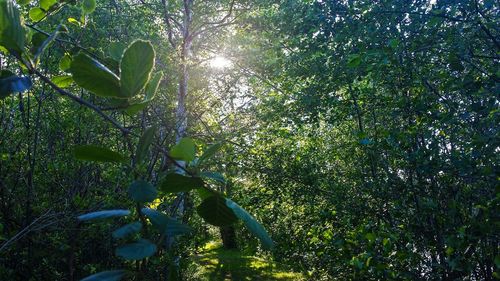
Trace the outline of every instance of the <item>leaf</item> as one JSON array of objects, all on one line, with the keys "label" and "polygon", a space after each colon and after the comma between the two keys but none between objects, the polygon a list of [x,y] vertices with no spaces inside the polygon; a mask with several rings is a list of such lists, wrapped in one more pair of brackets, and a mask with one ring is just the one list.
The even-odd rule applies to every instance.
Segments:
[{"label": "leaf", "polygon": [[43,42],[37,49],[34,55],[34,59],[37,60],[38,60],[39,57],[43,52],[56,38],[62,29],[66,27],[62,25],[59,25],[55,31],[46,39]]},{"label": "leaf", "polygon": [[141,203],[151,202],[155,200],[158,194],[158,193],[155,187],[148,182],[143,180],[136,180],[129,186],[128,193],[131,198],[136,202]]},{"label": "leaf", "polygon": [[145,95],[144,100],[138,103],[135,103],[131,105],[125,109],[125,112],[130,115],[133,115],[144,109],[154,98],[158,87],[160,82],[163,75],[161,72],[157,72],[150,80],[146,86],[145,91],[144,89]]},{"label": "leaf", "polygon": [[181,223],[175,220],[156,210],[148,208],[142,208],[142,213],[148,217],[155,228],[162,234],[168,235],[170,236],[175,235],[179,235],[187,233],[193,230],[190,226]]},{"label": "leaf", "polygon": [[90,14],[94,12],[96,8],[96,0],[83,0],[82,5],[82,9],[85,14]]},{"label": "leaf", "polygon": [[65,71],[69,69],[71,65],[71,56],[67,54],[65,54],[61,59],[59,62],[59,67],[61,71]]},{"label": "leaf", "polygon": [[40,0],[39,5],[40,5],[40,8],[44,9],[42,10],[48,11],[53,5],[57,3],[57,0]]},{"label": "leaf", "polygon": [[158,72],[154,74],[154,75],[149,81],[147,84],[144,93],[145,91],[145,97],[144,101],[147,102],[153,100],[162,78],[163,78],[163,74],[162,72]]},{"label": "leaf", "polygon": [[34,22],[38,22],[42,20],[46,15],[45,11],[39,7],[36,7],[29,10],[29,18]]},{"label": "leaf", "polygon": [[13,93],[20,93],[30,89],[32,86],[32,82],[30,78],[25,76],[17,76],[11,72],[3,69],[0,73],[0,99],[4,98],[8,96]]},{"label": "leaf", "polygon": [[107,162],[125,162],[126,158],[120,154],[116,152],[109,150],[109,149],[93,145],[83,145],[75,147],[74,151],[74,155],[77,159],[86,161]]},{"label": "leaf", "polygon": [[274,243],[263,226],[254,219],[247,211],[242,208],[237,204],[230,199],[226,199],[226,204],[234,213],[239,219],[241,219],[246,226],[252,233],[254,235],[259,239],[265,249],[271,249],[274,247]]},{"label": "leaf", "polygon": [[197,211],[200,216],[207,222],[213,225],[218,226],[227,226],[232,224],[236,222],[237,218],[235,214],[226,204],[226,199],[219,195],[213,195],[203,200],[201,204],[197,207]]},{"label": "leaf", "polygon": [[60,88],[66,88],[70,86],[74,82],[72,76],[70,75],[60,75],[62,76],[57,76],[52,78],[52,82],[57,86]]},{"label": "leaf", "polygon": [[200,165],[205,161],[212,157],[213,156],[219,151],[222,146],[222,143],[215,143],[207,148],[203,153],[199,159],[199,165]]},{"label": "leaf", "polygon": [[168,193],[186,192],[194,189],[201,188],[205,185],[202,179],[198,177],[194,177],[186,176],[176,173],[168,173],[165,177],[161,182],[159,187],[161,191]]},{"label": "leaf", "polygon": [[124,44],[120,42],[113,42],[111,43],[110,43],[108,51],[110,57],[114,60],[118,62],[120,61],[123,54],[127,46]]},{"label": "leaf", "polygon": [[19,54],[22,54],[25,44],[25,31],[20,18],[19,11],[15,5],[12,0],[0,0],[0,45],[3,46],[10,51],[13,51]]},{"label": "leaf", "polygon": [[157,250],[157,246],[148,240],[145,239],[141,239],[134,243],[128,244],[119,247],[115,250],[116,255],[128,260],[140,260],[154,255]]},{"label": "leaf", "polygon": [[115,209],[117,210],[107,210],[94,212],[78,216],[77,218],[82,221],[92,220],[97,219],[103,219],[113,217],[117,217],[126,216],[130,214],[130,210],[119,209]]},{"label": "leaf", "polygon": [[205,172],[200,173],[200,174],[201,177],[211,179],[221,183],[224,184],[226,183],[226,181],[224,177],[221,173],[215,172],[210,172],[207,171]]},{"label": "leaf", "polygon": [[80,53],[72,60],[70,71],[72,73],[74,81],[80,86],[93,93],[99,96],[106,97],[115,97],[120,98],[120,84],[119,79],[113,72],[97,61],[82,53]]},{"label": "leaf", "polygon": [[148,154],[149,150],[149,148],[154,139],[154,134],[156,130],[156,129],[157,128],[154,126],[147,128],[143,134],[140,139],[136,150],[135,159],[135,163],[141,163],[145,158]]},{"label": "leaf", "polygon": [[116,281],[121,280],[124,275],[125,275],[125,271],[123,270],[114,270],[110,271],[105,271],[98,273],[94,274],[83,279],[80,281]]},{"label": "leaf", "polygon": [[121,227],[112,232],[112,236],[116,239],[118,239],[126,237],[139,232],[142,228],[142,224],[139,222],[135,222],[128,224]]},{"label": "leaf", "polygon": [[154,63],[155,55],[153,47],[150,42],[141,40],[136,40],[126,49],[120,63],[120,69],[121,95],[125,97],[131,97],[136,95],[143,89],[150,78]]},{"label": "leaf", "polygon": [[360,65],[362,61],[361,55],[357,54],[352,54],[354,55],[350,55],[348,59],[348,63],[347,66],[351,68],[354,68]]},{"label": "leaf", "polygon": [[185,137],[180,140],[170,151],[170,156],[176,159],[185,161],[189,162],[195,159],[195,156],[196,150],[194,142],[191,138]]}]

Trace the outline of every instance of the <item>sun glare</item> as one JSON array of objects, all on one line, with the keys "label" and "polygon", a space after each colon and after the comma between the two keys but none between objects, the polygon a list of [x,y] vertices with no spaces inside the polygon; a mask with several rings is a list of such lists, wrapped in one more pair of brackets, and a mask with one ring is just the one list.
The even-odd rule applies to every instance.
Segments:
[{"label": "sun glare", "polygon": [[232,62],[228,59],[222,56],[216,56],[210,60],[210,66],[213,68],[221,69],[229,67],[232,65]]}]

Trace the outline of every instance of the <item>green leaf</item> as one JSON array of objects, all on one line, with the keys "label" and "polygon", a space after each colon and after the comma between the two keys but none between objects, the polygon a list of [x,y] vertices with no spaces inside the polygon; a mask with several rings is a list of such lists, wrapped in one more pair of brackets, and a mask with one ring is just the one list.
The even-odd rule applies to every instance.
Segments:
[{"label": "green leaf", "polygon": [[125,97],[131,97],[136,95],[144,88],[150,77],[154,64],[155,55],[153,47],[149,41],[137,40],[130,45],[125,51],[120,63],[120,71],[121,95]]},{"label": "green leaf", "polygon": [[122,56],[127,46],[124,44],[120,42],[113,42],[111,43],[110,43],[108,51],[110,57],[114,60],[118,62],[120,62]]},{"label": "green leaf", "polygon": [[271,249],[274,247],[274,243],[263,226],[256,221],[252,216],[237,204],[230,199],[226,199],[226,204],[234,213],[239,219],[241,219],[246,226],[252,233],[254,235],[260,240],[262,244],[265,249]]},{"label": "green leaf", "polygon": [[237,218],[235,214],[226,204],[226,199],[219,195],[213,195],[203,200],[201,204],[197,208],[197,213],[207,222],[213,225],[218,226],[227,226],[232,224],[236,222]]},{"label": "green leaf", "polygon": [[348,59],[348,63],[347,66],[351,68],[354,68],[360,65],[362,61],[362,59],[361,55],[357,54],[352,54],[354,55],[350,55]]},{"label": "green leaf", "polygon": [[12,0],[0,0],[0,45],[11,51],[21,54],[23,51],[25,43],[25,31],[20,18],[19,12],[17,8]]},{"label": "green leaf", "polygon": [[195,156],[196,150],[194,142],[191,138],[185,137],[180,140],[170,151],[170,156],[176,159],[186,161],[188,162],[194,160]]},{"label": "green leaf", "polygon": [[107,162],[124,162],[127,160],[125,157],[118,153],[105,148],[93,145],[84,145],[75,147],[74,151],[74,155],[77,159],[86,161]]},{"label": "green leaf", "polygon": [[115,97],[120,98],[120,84],[119,79],[113,72],[97,61],[82,53],[80,53],[72,60],[70,71],[72,73],[74,81],[80,86],[93,93],[99,96],[106,97]]},{"label": "green leaf", "polygon": [[187,225],[181,223],[176,220],[170,218],[164,214],[156,210],[148,208],[142,208],[142,213],[148,217],[155,228],[162,234],[168,235],[170,236],[175,235],[179,235],[187,233],[192,231],[191,227]]},{"label": "green leaf", "polygon": [[119,247],[115,250],[116,255],[128,260],[140,260],[154,255],[157,250],[157,246],[148,240],[145,239],[141,239],[134,243],[128,244]]},{"label": "green leaf", "polygon": [[38,7],[36,7],[29,10],[29,18],[34,22],[38,22],[42,20],[46,15],[45,11],[42,9]]},{"label": "green leaf", "polygon": [[57,3],[57,0],[40,0],[39,5],[40,5],[40,8],[44,9],[42,10],[48,11],[53,5]]},{"label": "green leaf", "polygon": [[57,86],[60,88],[66,88],[70,86],[74,82],[72,76],[70,75],[62,75],[60,76],[56,76],[52,78],[52,82]]},{"label": "green leaf", "polygon": [[81,281],[120,281],[125,274],[125,270],[113,270],[111,271],[105,271],[98,273],[94,274],[83,279]]},{"label": "green leaf", "polygon": [[133,115],[144,109],[154,98],[158,87],[160,82],[163,75],[160,71],[151,78],[146,86],[145,91],[144,89],[145,95],[144,100],[138,103],[135,103],[131,105],[125,109],[125,112],[130,115]]},{"label": "green leaf", "polygon": [[61,71],[65,71],[69,69],[71,66],[71,56],[67,54],[65,54],[61,59],[59,62],[59,67]]},{"label": "green leaf", "polygon": [[162,72],[158,72],[154,74],[154,75],[149,81],[146,86],[145,91],[144,90],[145,94],[144,102],[146,102],[150,101],[154,99],[155,95],[160,83],[163,76],[163,74]]},{"label": "green leaf", "polygon": [[38,46],[34,55],[34,59],[37,60],[38,60],[39,57],[43,52],[56,38],[61,31],[62,30],[67,27],[60,25],[59,25],[55,31],[47,38],[46,38],[40,46]]},{"label": "green leaf", "polygon": [[135,201],[139,203],[142,203],[151,202],[155,200],[158,194],[158,193],[155,187],[148,182],[143,180],[136,180],[129,186],[128,193],[131,198]]},{"label": "green leaf", "polygon": [[96,7],[96,0],[83,0],[82,5],[82,9],[85,14],[90,14],[94,12]]},{"label": "green leaf", "polygon": [[32,87],[32,82],[30,78],[25,76],[16,76],[11,72],[3,69],[0,73],[0,100],[14,93],[21,93],[28,90]]},{"label": "green leaf", "polygon": [[222,146],[222,143],[215,143],[207,148],[203,153],[199,159],[199,165],[200,165],[205,161],[212,157],[213,156],[219,151]]},{"label": "green leaf", "polygon": [[94,212],[78,216],[77,218],[82,221],[92,220],[97,219],[103,219],[113,217],[117,217],[126,216],[130,214],[130,210],[117,209],[115,210],[107,210]]},{"label": "green leaf", "polygon": [[194,189],[201,188],[205,185],[202,179],[198,177],[194,177],[186,176],[176,173],[168,173],[165,177],[161,182],[159,187],[161,191],[168,193],[186,192]]},{"label": "green leaf", "polygon": [[207,171],[205,172],[200,173],[200,174],[201,177],[211,179],[223,184],[227,183],[224,177],[221,173],[215,172],[210,172]]},{"label": "green leaf", "polygon": [[139,232],[142,228],[142,224],[139,222],[134,222],[129,224],[128,224],[121,227],[120,228],[113,231],[112,236],[116,239],[118,239],[126,237]]},{"label": "green leaf", "polygon": [[156,129],[157,128],[154,126],[147,128],[143,134],[140,139],[136,150],[135,159],[135,163],[141,163],[145,158],[148,154],[149,150],[149,148],[154,139],[154,134],[156,130]]}]

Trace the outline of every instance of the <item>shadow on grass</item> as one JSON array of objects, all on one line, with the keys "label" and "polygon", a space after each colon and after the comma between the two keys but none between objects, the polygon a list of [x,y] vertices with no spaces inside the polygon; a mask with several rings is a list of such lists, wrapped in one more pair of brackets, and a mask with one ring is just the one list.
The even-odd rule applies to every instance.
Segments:
[{"label": "shadow on grass", "polygon": [[216,245],[205,247],[204,251],[195,257],[195,261],[198,265],[198,276],[197,280],[212,280],[217,281],[221,280],[234,281],[265,280],[281,280],[279,281],[305,280],[301,274],[284,270],[276,265],[276,264],[254,256],[246,256],[237,250],[228,250]]}]

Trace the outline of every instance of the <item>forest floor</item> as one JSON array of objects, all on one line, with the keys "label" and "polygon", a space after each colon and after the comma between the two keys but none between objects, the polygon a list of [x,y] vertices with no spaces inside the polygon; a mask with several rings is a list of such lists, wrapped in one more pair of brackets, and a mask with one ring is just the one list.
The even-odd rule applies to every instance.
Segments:
[{"label": "forest floor", "polygon": [[274,280],[285,281],[301,281],[306,279],[302,274],[288,270],[282,266],[276,263],[259,257],[246,255],[240,251],[236,250],[230,250],[224,249],[220,243],[214,242],[209,242],[204,246],[202,251],[193,257],[193,265],[192,280],[215,281],[244,281],[259,280],[270,281]]}]

